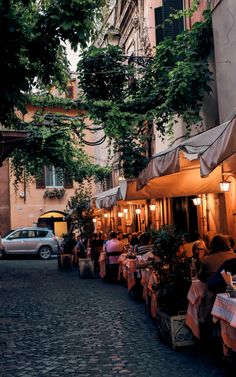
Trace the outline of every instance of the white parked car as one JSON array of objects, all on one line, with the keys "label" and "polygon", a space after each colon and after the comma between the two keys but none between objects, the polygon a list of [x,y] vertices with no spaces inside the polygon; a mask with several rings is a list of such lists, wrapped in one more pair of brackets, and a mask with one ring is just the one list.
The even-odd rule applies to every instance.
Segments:
[{"label": "white parked car", "polygon": [[41,259],[45,260],[50,259],[52,254],[57,254],[59,249],[59,245],[58,238],[54,235],[52,231],[46,228],[40,227],[25,227],[23,228],[19,228],[10,232],[2,238],[2,242],[3,248],[0,254],[0,257],[7,255],[25,255],[38,254]]}]

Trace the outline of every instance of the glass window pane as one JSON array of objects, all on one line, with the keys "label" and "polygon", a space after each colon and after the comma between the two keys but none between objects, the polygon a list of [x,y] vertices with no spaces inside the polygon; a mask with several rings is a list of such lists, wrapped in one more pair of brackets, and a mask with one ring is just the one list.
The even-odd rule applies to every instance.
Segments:
[{"label": "glass window pane", "polygon": [[61,186],[62,188],[63,184],[63,174],[62,170],[57,168],[58,169],[54,168],[54,172],[55,186]]},{"label": "glass window pane", "polygon": [[63,187],[64,180],[63,177],[63,172],[60,168],[56,168],[53,166],[47,166],[45,169],[45,181],[46,187]]},{"label": "glass window pane", "polygon": [[53,186],[53,168],[52,166],[48,167],[46,165],[45,170],[45,182],[46,186]]}]

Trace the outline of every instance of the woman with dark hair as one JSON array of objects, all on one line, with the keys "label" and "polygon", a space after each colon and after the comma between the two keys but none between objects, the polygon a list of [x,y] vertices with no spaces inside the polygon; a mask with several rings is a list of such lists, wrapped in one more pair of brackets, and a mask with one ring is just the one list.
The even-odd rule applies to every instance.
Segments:
[{"label": "woman with dark hair", "polygon": [[221,264],[227,260],[231,259],[235,257],[235,255],[231,248],[228,236],[221,234],[216,234],[212,239],[210,245],[210,253],[203,261],[202,260],[204,273],[202,279],[206,280],[214,275],[217,271]]},{"label": "woman with dark hair", "polygon": [[207,291],[206,295],[202,298],[200,307],[199,308],[199,315],[201,318],[202,323],[200,324],[201,332],[201,337],[206,344],[214,340],[214,325],[212,319],[211,311],[213,306],[216,294],[210,285],[210,283],[217,272],[220,266],[225,262],[235,258],[235,255],[230,246],[229,237],[225,235],[221,234],[216,234],[212,239],[210,243],[210,253],[207,257],[202,260],[202,273],[199,279],[207,283]]}]

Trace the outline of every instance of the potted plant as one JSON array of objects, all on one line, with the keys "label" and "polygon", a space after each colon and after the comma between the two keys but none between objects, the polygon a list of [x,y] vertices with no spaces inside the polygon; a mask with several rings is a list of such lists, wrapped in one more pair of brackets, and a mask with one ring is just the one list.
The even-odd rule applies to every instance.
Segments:
[{"label": "potted plant", "polygon": [[184,258],[178,258],[177,254],[181,241],[182,235],[177,233],[174,227],[170,226],[165,226],[153,235],[154,241],[154,253],[159,256],[159,261],[153,261],[149,267],[153,269],[157,272],[159,280],[157,287],[157,328],[159,337],[174,348],[178,346],[182,346],[189,345],[194,343],[193,337],[191,332],[185,324],[185,314],[187,310],[188,301],[187,300],[187,294],[191,284],[190,271],[190,263],[188,259]]},{"label": "potted plant", "polygon": [[49,198],[56,198],[60,199],[64,197],[66,192],[64,188],[54,188],[52,189],[46,189],[44,193],[44,198],[48,197]]}]

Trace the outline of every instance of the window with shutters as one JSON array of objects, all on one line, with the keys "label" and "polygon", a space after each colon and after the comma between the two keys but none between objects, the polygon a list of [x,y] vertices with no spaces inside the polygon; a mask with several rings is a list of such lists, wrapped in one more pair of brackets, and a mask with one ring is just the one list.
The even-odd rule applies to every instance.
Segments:
[{"label": "window with shutters", "polygon": [[64,183],[63,175],[63,171],[60,169],[53,166],[47,167],[46,165],[45,170],[45,186],[48,187],[63,187]]},{"label": "window with shutters", "polygon": [[165,22],[165,20],[169,19],[170,15],[178,11],[183,10],[183,0],[163,0],[162,7],[155,8],[155,17],[156,39],[156,44],[160,43],[164,38],[168,37],[173,39],[184,30],[184,26],[183,17],[176,19],[171,20],[171,22]]},{"label": "window with shutters", "polygon": [[41,176],[36,178],[36,188],[63,188],[61,187],[68,188],[73,188],[73,180],[71,176],[66,173],[63,173],[62,169],[54,167],[55,166],[45,166],[42,170],[42,174]]},{"label": "window with shutters", "polygon": [[72,85],[68,85],[70,86],[67,86],[66,91],[66,98],[68,98],[73,99],[74,97],[74,89]]}]

